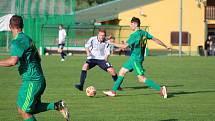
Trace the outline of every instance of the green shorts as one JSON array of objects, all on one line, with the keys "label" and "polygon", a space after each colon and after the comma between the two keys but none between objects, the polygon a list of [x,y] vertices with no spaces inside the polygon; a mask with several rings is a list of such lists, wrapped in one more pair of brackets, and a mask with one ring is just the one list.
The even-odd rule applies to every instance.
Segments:
[{"label": "green shorts", "polygon": [[20,109],[28,113],[32,113],[35,109],[36,108],[36,104],[39,102],[41,102],[41,96],[43,93],[45,89],[46,85],[45,80],[41,81],[23,81],[21,86],[19,90],[17,101],[17,104]]},{"label": "green shorts", "polygon": [[135,60],[131,58],[128,58],[130,59],[123,64],[123,68],[125,68],[129,70],[131,72],[134,70],[136,76],[140,75],[144,75],[145,69],[143,69],[142,63],[144,62],[142,61]]}]

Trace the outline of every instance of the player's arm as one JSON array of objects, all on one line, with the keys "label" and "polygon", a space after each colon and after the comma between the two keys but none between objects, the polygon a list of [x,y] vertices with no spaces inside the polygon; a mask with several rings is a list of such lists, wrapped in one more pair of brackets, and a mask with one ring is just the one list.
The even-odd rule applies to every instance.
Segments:
[{"label": "player's arm", "polygon": [[169,50],[172,49],[166,45],[160,40],[154,37],[151,39],[151,40],[160,45],[164,47]]},{"label": "player's arm", "polygon": [[108,57],[109,58],[111,53],[110,44],[107,44],[104,51],[105,51],[105,60],[108,61]]},{"label": "player's arm", "polygon": [[105,60],[108,61],[108,59],[110,55],[111,54],[109,54],[105,56]]},{"label": "player's arm", "polygon": [[89,48],[92,47],[92,38],[90,38],[85,45],[85,50],[88,57],[89,55],[90,57],[91,53]]},{"label": "player's arm", "polygon": [[127,43],[122,44],[110,42],[108,43],[116,47],[123,48],[124,49],[128,47],[130,45]]},{"label": "player's arm", "polygon": [[64,38],[66,38],[67,32],[66,34],[66,30],[64,30]]},{"label": "player's arm", "polygon": [[6,67],[10,67],[16,65],[16,64],[18,61],[18,57],[16,56],[11,56],[11,57],[1,60],[0,61],[0,66]]},{"label": "player's arm", "polygon": [[90,57],[91,53],[89,49],[90,48],[85,48],[85,50],[88,57],[89,55]]},{"label": "player's arm", "polygon": [[[115,43],[115,39],[110,39],[112,38],[111,34],[108,38],[108,42],[109,44],[119,48],[125,49],[130,45],[127,43],[122,43],[118,44],[120,43]],[[129,40],[128,39],[128,41],[129,41]]]},{"label": "player's arm", "polygon": [[108,61],[109,56],[110,58],[110,49],[109,51],[107,50],[106,49],[105,56],[105,60]]}]

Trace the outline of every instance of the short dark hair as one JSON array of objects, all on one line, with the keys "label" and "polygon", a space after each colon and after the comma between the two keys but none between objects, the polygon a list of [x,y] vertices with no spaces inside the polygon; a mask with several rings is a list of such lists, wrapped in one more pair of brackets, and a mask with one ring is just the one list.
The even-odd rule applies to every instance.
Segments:
[{"label": "short dark hair", "polygon": [[104,29],[99,29],[98,33],[99,32],[105,33],[106,36],[106,30]]},{"label": "short dark hair", "polygon": [[18,28],[23,29],[24,26],[22,17],[17,15],[13,15],[10,20],[10,26],[13,28]]},{"label": "short dark hair", "polygon": [[140,23],[140,19],[136,17],[132,17],[131,22],[133,22],[137,23],[137,26],[140,27],[141,21]]},{"label": "short dark hair", "polygon": [[63,24],[58,25],[61,26],[63,29]]}]

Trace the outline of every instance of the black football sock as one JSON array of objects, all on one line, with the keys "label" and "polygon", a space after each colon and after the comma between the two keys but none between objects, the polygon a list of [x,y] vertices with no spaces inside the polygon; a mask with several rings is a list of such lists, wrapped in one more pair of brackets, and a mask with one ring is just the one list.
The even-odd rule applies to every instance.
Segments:
[{"label": "black football sock", "polygon": [[86,70],[82,70],[81,72],[80,81],[80,86],[84,87],[83,86],[87,75],[87,71]]},{"label": "black football sock", "polygon": [[113,78],[114,82],[116,81],[118,77],[117,74],[113,76],[112,74],[112,80]]}]

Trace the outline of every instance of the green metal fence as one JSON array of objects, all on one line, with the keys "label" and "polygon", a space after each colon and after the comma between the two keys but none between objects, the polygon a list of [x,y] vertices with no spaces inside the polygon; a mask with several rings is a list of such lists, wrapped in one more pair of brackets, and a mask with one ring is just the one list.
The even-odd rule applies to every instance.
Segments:
[{"label": "green metal fence", "polygon": [[[132,32],[130,28],[130,26],[125,26],[107,25],[98,25],[100,26],[92,25],[77,25],[75,26],[69,25],[64,27],[67,33],[65,49],[67,51],[78,50],[77,47],[80,50],[83,50],[84,45],[89,38],[98,34],[98,30],[101,28],[106,30],[107,34],[107,36],[110,35],[114,36],[116,38],[116,42],[120,43],[122,41],[126,41]],[[58,26],[54,25],[45,25],[41,27],[42,35],[42,39],[41,37],[42,43],[42,47],[46,49],[48,51],[56,52],[58,43],[57,39],[58,37]],[[147,31],[148,31],[148,26],[142,26],[141,28]]]},{"label": "green metal fence", "polygon": [[12,36],[10,32],[4,31],[2,32],[0,32],[0,53],[2,53],[6,54],[9,50],[9,46],[10,44],[9,43],[11,42]]},{"label": "green metal fence", "polygon": [[[1,0],[0,3],[0,17],[9,14],[15,14],[20,15],[23,17],[24,23],[24,29],[23,31],[27,34],[35,41],[36,45],[38,48],[42,46],[42,42],[41,38],[43,34],[42,31],[42,27],[47,24],[50,25],[58,25],[63,23],[65,25],[74,25],[75,23],[75,0]],[[0,32],[0,52],[6,52],[8,47],[8,42],[7,37],[10,41],[12,38],[10,33],[8,36],[8,32]]]}]

